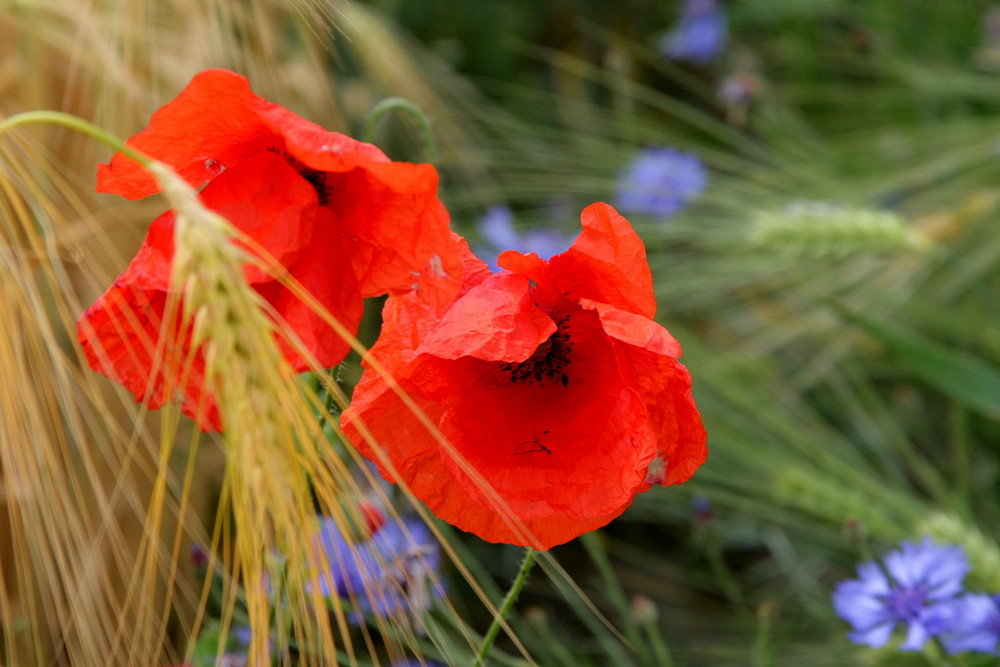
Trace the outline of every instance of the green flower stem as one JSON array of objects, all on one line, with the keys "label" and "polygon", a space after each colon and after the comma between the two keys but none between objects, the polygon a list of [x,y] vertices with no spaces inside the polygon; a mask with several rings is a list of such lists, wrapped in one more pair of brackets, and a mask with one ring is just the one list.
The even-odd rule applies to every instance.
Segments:
[{"label": "green flower stem", "polygon": [[[333,411],[337,406],[337,404],[334,393],[327,388],[317,375],[315,376],[317,394],[320,388],[323,388],[326,393],[324,400],[324,406],[325,412],[320,414],[318,422],[321,431],[326,428],[327,423],[326,414],[333,416]],[[337,379],[337,367],[329,368],[329,382],[336,385]]]},{"label": "green flower stem", "polygon": [[668,645],[655,619],[651,616],[641,619],[641,624],[655,655],[656,660],[655,664],[659,667],[674,667],[674,662]]},{"label": "green flower stem", "polygon": [[129,146],[121,139],[102,128],[78,117],[67,113],[52,111],[33,111],[17,114],[0,121],[0,135],[16,127],[33,124],[48,124],[66,127],[103,143],[116,150],[121,152],[145,167],[149,167],[154,162],[151,158]]},{"label": "green flower stem", "polygon": [[939,637],[933,637],[929,642],[925,643],[922,652],[930,664],[937,665],[941,667],[952,667],[956,663],[950,656]]},{"label": "green flower stem", "polygon": [[534,548],[528,547],[519,571],[499,609],[497,614],[485,635],[472,667],[480,667],[485,664],[485,659],[500,630],[501,626],[504,622],[526,582],[535,562],[538,552]]},{"label": "green flower stem", "polygon": [[378,126],[383,117],[387,112],[397,109],[408,113],[417,120],[422,129],[425,145],[426,160],[432,164],[436,162],[436,151],[432,132],[429,120],[420,108],[408,100],[398,97],[389,97],[376,104],[370,114],[362,133],[361,140],[367,143],[373,143],[374,136]]}]

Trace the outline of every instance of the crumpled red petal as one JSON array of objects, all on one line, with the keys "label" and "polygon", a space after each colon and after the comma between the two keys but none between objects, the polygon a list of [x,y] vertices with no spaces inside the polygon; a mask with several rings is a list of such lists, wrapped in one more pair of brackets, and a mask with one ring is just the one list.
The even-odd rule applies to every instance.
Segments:
[{"label": "crumpled red petal", "polygon": [[[152,410],[176,399],[181,400],[183,412],[196,421],[203,430],[219,430],[221,424],[216,404],[203,386],[204,358],[199,352],[190,350],[190,328],[182,329],[180,325],[181,302],[177,295],[154,287],[144,288],[138,259],[81,317],[77,324],[79,341],[90,366],[114,379],[135,395],[137,401],[147,403]],[[154,230],[172,228],[172,214],[166,214],[154,223]]]},{"label": "crumpled red petal", "polygon": [[615,308],[607,304],[600,303],[587,299],[580,299],[580,304],[584,309],[593,310],[598,313],[603,330],[610,336],[620,341],[652,351],[666,356],[677,357],[681,356],[681,346],[669,332],[656,322],[640,315]]},{"label": "crumpled red petal", "polygon": [[[191,184],[198,187],[221,173],[222,168],[259,153],[262,148],[248,143],[263,129],[256,109],[256,98],[245,78],[224,70],[208,70],[195,76],[187,87],[173,100],[154,113],[147,128],[127,140],[129,146],[170,165]],[[135,161],[120,153],[113,156],[110,164],[98,166],[97,191],[119,194],[129,199],[139,199],[160,191],[156,180]]]},{"label": "crumpled red petal", "polygon": [[[276,155],[265,152],[227,170],[209,183],[201,193],[201,199],[206,206],[218,212],[252,240],[254,245],[259,246],[280,265],[288,267],[297,262],[312,240],[316,225],[317,203],[315,191],[285,161]],[[244,271],[248,283],[259,283],[274,280],[263,268],[247,265]],[[256,254],[252,246],[245,245],[252,254]]]},{"label": "crumpled red petal", "polygon": [[437,172],[432,166],[403,163],[373,164],[361,169],[329,176],[328,184],[333,192],[331,206],[337,213],[338,222],[358,241],[359,247],[350,258],[366,297],[390,293],[395,295],[415,290],[425,302],[438,306],[448,304],[454,297],[461,284],[462,263],[451,242],[448,213],[436,195],[438,182]]},{"label": "crumpled red petal", "polygon": [[558,276],[558,287],[580,298],[587,298],[650,318],[655,315],[656,307],[651,273],[646,260],[644,245],[628,221],[607,204],[595,203],[584,209],[581,218],[583,231],[567,251],[553,257],[549,262],[549,273]]},{"label": "crumpled red petal", "polygon": [[468,292],[454,303],[435,328],[423,341],[418,351],[447,359],[455,359],[465,356],[494,361],[522,361],[531,355],[541,343],[557,330],[556,324],[536,307],[531,297],[529,283],[523,277],[505,273],[492,276]]},{"label": "crumpled red petal", "polygon": [[[376,147],[337,133],[331,132],[255,95],[245,77],[227,70],[213,69],[198,73],[178,96],[155,112],[146,128],[129,139],[126,144],[171,166],[193,186],[198,187],[219,175],[223,170],[258,154],[268,148],[283,149],[315,170],[345,172],[375,163],[390,163],[389,159]],[[98,191],[119,194],[129,199],[139,199],[159,191],[156,180],[133,160],[120,153],[114,156],[109,164],[98,166]]]}]

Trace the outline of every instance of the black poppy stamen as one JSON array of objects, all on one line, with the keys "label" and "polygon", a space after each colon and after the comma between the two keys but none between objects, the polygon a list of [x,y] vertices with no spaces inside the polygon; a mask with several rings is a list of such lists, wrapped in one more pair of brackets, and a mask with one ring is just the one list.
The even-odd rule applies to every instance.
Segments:
[{"label": "black poppy stamen", "polygon": [[311,184],[317,195],[319,205],[324,205],[328,204],[330,200],[331,190],[326,181],[327,173],[322,171],[309,168],[304,165],[286,152],[273,147],[267,149],[269,151],[282,156],[297,172]]},{"label": "black poppy stamen", "polygon": [[505,362],[500,364],[500,369],[509,372],[513,383],[537,384],[544,388],[546,381],[556,381],[566,388],[570,382],[564,368],[571,362],[570,356],[573,346],[573,342],[567,330],[570,316],[566,315],[554,321],[559,329],[542,343],[528,359],[522,362]]},{"label": "black poppy stamen", "polygon": [[298,171],[313,187],[317,194],[319,204],[324,205],[328,204],[330,199],[330,189],[326,182],[326,173],[321,171],[307,168],[303,168]]}]

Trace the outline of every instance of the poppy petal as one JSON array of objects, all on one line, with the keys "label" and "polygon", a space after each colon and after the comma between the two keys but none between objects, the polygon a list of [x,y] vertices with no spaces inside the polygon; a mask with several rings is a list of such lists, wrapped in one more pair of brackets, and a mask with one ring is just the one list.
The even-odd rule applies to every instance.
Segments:
[{"label": "poppy petal", "polygon": [[461,286],[462,262],[452,243],[448,212],[437,197],[437,172],[432,166],[403,163],[371,164],[366,169],[331,175],[328,180],[333,193],[331,206],[336,210],[339,222],[360,244],[351,258],[365,297],[415,290],[427,302],[437,306],[449,304]]},{"label": "poppy petal", "polygon": [[580,218],[584,229],[567,251],[552,258],[549,263],[549,273],[559,276],[558,288],[577,296],[612,305],[616,308],[652,318],[655,314],[656,304],[653,292],[652,276],[645,256],[645,246],[626,219],[607,204],[595,203],[585,208]]},{"label": "poppy petal", "polygon": [[582,298],[579,303],[584,309],[593,310],[598,313],[604,331],[617,340],[663,355],[675,358],[681,356],[681,347],[678,341],[662,326],[650,319],[634,313],[617,309],[609,305]]},{"label": "poppy petal", "polygon": [[623,367],[630,369],[633,375],[632,385],[641,388],[658,438],[657,447],[658,455],[666,465],[662,478],[648,480],[665,486],[682,483],[688,480],[707,458],[707,435],[691,391],[692,379],[686,367],[674,358],[632,346],[618,344],[616,351]]},{"label": "poppy petal", "polygon": [[[317,206],[315,191],[305,179],[282,158],[270,152],[264,152],[224,172],[210,182],[199,194],[206,207],[218,212],[270,255],[277,263],[287,267],[294,263],[312,240]],[[244,271],[249,283],[269,282],[274,279],[262,268],[248,265]]]},{"label": "poppy petal", "polygon": [[[346,262],[331,262],[331,258],[346,257],[352,252],[355,242],[344,234],[335,223],[332,212],[320,206],[316,213],[316,228],[322,230],[288,268],[288,273],[327,311],[326,315],[334,318],[349,331],[357,331],[363,312],[363,303],[354,273]],[[296,371],[311,370],[311,365],[288,340],[288,335],[293,334],[321,367],[328,368],[337,365],[350,351],[350,343],[341,337],[326,321],[323,314],[294,294],[292,290],[281,282],[280,277],[265,283],[259,283],[254,286],[268,302],[274,317],[284,326],[279,327],[279,344],[284,355]]]},{"label": "poppy petal", "polygon": [[[362,454],[377,464],[383,477],[390,481],[401,481],[439,517],[488,541],[530,545],[540,549],[548,549],[607,523],[626,509],[639,489],[638,484],[621,490],[622,503],[595,517],[590,502],[577,503],[572,493],[589,485],[581,482],[578,487],[564,489],[567,513],[558,512],[547,500],[524,498],[513,500],[501,484],[524,470],[510,472],[493,481],[501,505],[484,499],[491,496],[465,475],[455,476],[456,464],[437,443],[420,421],[409,409],[400,405],[398,397],[381,378],[372,382],[379,390],[371,392],[372,384],[362,386],[372,374],[367,372],[355,392],[355,400],[343,416],[342,422],[345,432]],[[600,484],[590,484],[588,499],[601,496],[609,467],[606,454],[595,447],[589,458],[593,476],[602,478]],[[430,421],[443,426],[449,423],[437,402],[417,400],[417,404]],[[557,490],[573,475],[554,468],[547,472]],[[362,418],[378,444],[372,444],[362,438],[359,422]],[[544,498],[544,492],[537,474],[535,495]],[[651,458],[651,452],[646,460],[635,459],[634,466],[639,468]],[[382,456],[391,461],[395,475],[387,469]],[[642,469],[633,473],[640,480]]]},{"label": "poppy petal", "polygon": [[[257,154],[262,147],[250,148],[245,145],[249,142],[259,144],[265,129],[254,107],[255,97],[246,78],[232,72],[217,69],[200,72],[177,97],[154,113],[147,127],[127,141],[127,145],[173,167],[183,178],[196,187],[215,177],[242,155]],[[116,153],[109,164],[98,165],[97,191],[119,194],[129,199],[139,199],[160,191],[155,179],[135,161],[121,153]]]},{"label": "poppy petal", "polygon": [[545,277],[548,272],[548,263],[535,253],[524,253],[514,250],[508,250],[498,256],[498,265],[502,268],[524,276],[535,282],[545,282]]},{"label": "poppy petal", "polygon": [[660,416],[656,421],[660,428],[659,451],[667,463],[666,477],[660,484],[664,486],[683,483],[689,479],[706,460],[708,451],[706,446],[707,435],[691,391],[691,378],[685,367],[674,359],[674,370],[650,412]]},{"label": "poppy petal", "polygon": [[462,296],[470,289],[490,277],[492,273],[488,265],[472,252],[467,240],[456,233],[451,231],[452,244],[457,248],[462,265],[462,286],[457,296]]},{"label": "poppy petal", "polygon": [[[176,398],[182,401],[182,411],[197,422],[203,430],[216,430],[221,426],[217,409],[212,398],[203,389],[204,362],[200,352],[193,355],[189,353],[190,331],[180,331],[180,300],[170,303],[170,295],[164,290],[141,288],[129,268],[81,317],[77,324],[78,338],[89,365],[122,385],[134,395],[137,402],[146,402],[152,410]],[[160,228],[169,226],[161,221]]]},{"label": "poppy petal", "polygon": [[524,361],[557,329],[556,324],[537,307],[532,298],[528,281],[521,276],[507,273],[492,276],[469,291],[454,303],[435,328],[419,347],[418,352],[434,355],[446,359],[455,359],[464,356],[493,361]]},{"label": "poppy petal", "polygon": [[[588,400],[568,420],[566,407],[555,401],[532,414],[523,410],[519,413],[531,417],[526,421],[511,422],[507,408],[515,406],[500,392],[474,394],[454,404],[441,417],[441,431],[460,453],[494,489],[502,489],[502,499],[523,519],[556,514],[579,520],[606,513],[630,501],[656,452],[656,436],[653,432],[642,399],[626,387],[593,390]],[[479,482],[465,473],[462,464],[442,451],[445,465],[465,494],[487,505],[495,504]],[[461,513],[454,487],[452,498],[429,506],[439,517],[449,506],[452,513]],[[601,409],[617,417],[613,420],[595,418]],[[537,395],[523,394],[523,401],[542,398],[543,391]],[[491,448],[482,447],[483,441],[492,443]],[[480,408],[470,409],[473,403]]]},{"label": "poppy petal", "polygon": [[329,131],[309,121],[278,105],[256,97],[253,106],[263,125],[271,132],[284,140],[285,149],[289,155],[311,169],[327,172],[345,172],[359,168],[368,169],[377,164],[395,164],[375,145],[357,140],[343,134]]}]

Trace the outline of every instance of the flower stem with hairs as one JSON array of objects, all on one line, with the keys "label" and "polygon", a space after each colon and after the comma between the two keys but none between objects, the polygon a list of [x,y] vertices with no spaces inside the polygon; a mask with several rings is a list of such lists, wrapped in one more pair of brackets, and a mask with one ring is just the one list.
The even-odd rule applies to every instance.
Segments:
[{"label": "flower stem with hairs", "polygon": [[398,109],[406,112],[418,121],[422,131],[425,147],[425,156],[428,163],[432,164],[436,163],[436,151],[429,120],[420,108],[408,100],[398,97],[390,97],[381,101],[373,107],[361,135],[361,141],[368,143],[374,143],[374,136],[378,126],[383,117],[387,112]]},{"label": "flower stem with hairs", "polygon": [[521,566],[491,625],[485,635],[472,667],[480,667],[485,664],[485,659],[498,634],[500,629],[526,582],[535,562],[538,551],[531,547],[527,547]]}]

